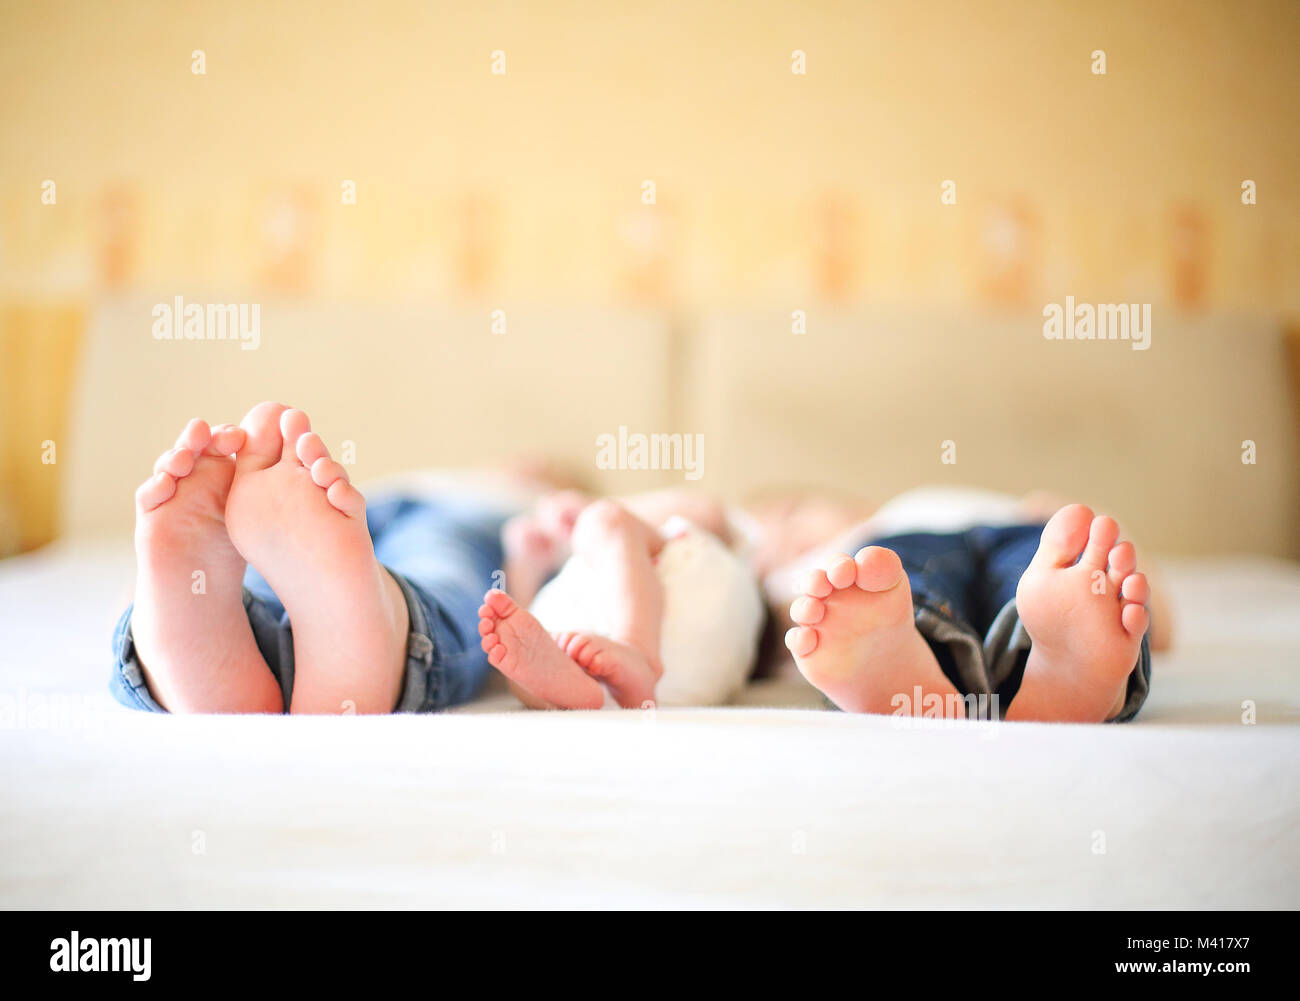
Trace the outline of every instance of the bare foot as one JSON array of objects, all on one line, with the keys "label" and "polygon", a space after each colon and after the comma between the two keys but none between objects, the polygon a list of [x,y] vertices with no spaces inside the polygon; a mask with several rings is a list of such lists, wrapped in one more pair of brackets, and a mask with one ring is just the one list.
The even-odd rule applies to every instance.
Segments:
[{"label": "bare foot", "polygon": [[[790,615],[797,625],[786,633],[786,643],[806,679],[842,709],[853,712],[959,718],[965,715],[963,701],[942,671],[930,647],[915,627],[910,585],[897,554],[885,548],[873,545],[859,551],[855,559],[841,553],[824,569],[812,570],[805,584],[804,594],[792,603]],[[918,686],[923,697],[914,698]]]},{"label": "bare foot", "polygon": [[294,677],[291,713],[391,713],[399,697],[404,676],[409,623],[405,599],[394,578],[376,561],[366,523],[364,498],[349,482],[344,468],[330,458],[319,436],[309,431],[308,415],[270,402],[253,407],[241,424],[247,439],[238,454],[226,509],[226,522],[234,545],[263,575],[286,608],[293,629]]},{"label": "bare foot", "polygon": [[598,709],[604,704],[602,687],[559,647],[555,640],[533,616],[502,591],[494,589],[487,592],[479,610],[481,646],[488,655],[489,663],[509,679],[548,706],[569,709]]},{"label": "bare foot", "polygon": [[600,635],[582,632],[565,632],[555,636],[555,643],[590,676],[606,686],[620,706],[624,708],[644,708],[655,703],[655,687],[663,672],[662,666],[634,647]]},{"label": "bare foot", "polygon": [[244,443],[244,432],[230,424],[213,429],[197,418],[188,424],[173,448],[158,458],[154,475],[137,489],[135,539],[137,575],[131,625],[133,641],[150,690],[160,705],[173,712],[281,712],[281,689],[257,648],[241,597],[245,562],[231,541],[223,516],[235,466],[232,456]]},{"label": "bare foot", "polygon": [[1023,681],[1006,714],[1008,720],[1096,722],[1115,717],[1124,705],[1128,678],[1136,663],[1149,619],[1145,605],[1150,594],[1145,575],[1136,572],[1137,560],[1132,543],[1118,543],[1119,527],[1111,517],[1095,517],[1089,508],[1076,504],[1059,509],[1044,528],[1038,552],[1019,582],[1016,599],[1019,615],[1032,641]]}]

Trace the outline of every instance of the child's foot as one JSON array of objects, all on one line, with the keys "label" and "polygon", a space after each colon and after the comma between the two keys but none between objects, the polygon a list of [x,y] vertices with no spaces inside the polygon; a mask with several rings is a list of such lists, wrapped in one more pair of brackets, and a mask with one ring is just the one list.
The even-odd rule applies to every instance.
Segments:
[{"label": "child's foot", "polygon": [[1096,722],[1115,717],[1124,706],[1129,676],[1136,663],[1149,620],[1145,605],[1150,592],[1144,575],[1136,572],[1137,558],[1131,542],[1117,543],[1119,528],[1113,518],[1095,517],[1087,507],[1075,504],[1059,509],[1044,528],[1038,551],[1017,588],[1017,609],[1032,642],[1022,685],[1008,708],[1006,719]]},{"label": "child's foot", "polygon": [[556,645],[556,641],[533,616],[502,591],[494,589],[487,592],[479,610],[481,646],[488,655],[489,663],[514,683],[546,705],[566,709],[598,709],[604,704],[602,687]]},{"label": "child's foot", "polygon": [[391,713],[399,697],[404,676],[409,623],[405,599],[394,578],[376,561],[366,523],[364,497],[349,482],[342,466],[332,460],[319,436],[310,432],[307,414],[269,402],[254,407],[241,423],[247,438],[237,456],[225,516],[233,544],[262,574],[286,608],[293,630],[294,676],[291,713]]},{"label": "child's foot", "polygon": [[241,596],[245,562],[229,538],[223,514],[236,465],[231,457],[243,444],[244,432],[230,424],[211,429],[203,420],[191,420],[173,448],[157,459],[154,475],[137,489],[135,538],[137,576],[130,632],[150,690],[160,705],[172,712],[281,712],[281,691],[255,642]]},{"label": "child's foot", "polygon": [[643,708],[654,705],[656,685],[663,672],[663,668],[633,646],[597,634],[566,632],[555,636],[555,644],[591,677],[606,686],[619,705],[624,708]]},{"label": "child's foot", "polygon": [[[840,708],[851,712],[959,718],[965,716],[963,701],[942,671],[932,651],[915,626],[910,584],[896,553],[875,545],[860,550],[855,559],[840,554],[824,569],[811,571],[802,596],[793,601],[790,614],[796,625],[786,633],[786,643],[806,679]],[[919,686],[922,699],[914,697]]]}]

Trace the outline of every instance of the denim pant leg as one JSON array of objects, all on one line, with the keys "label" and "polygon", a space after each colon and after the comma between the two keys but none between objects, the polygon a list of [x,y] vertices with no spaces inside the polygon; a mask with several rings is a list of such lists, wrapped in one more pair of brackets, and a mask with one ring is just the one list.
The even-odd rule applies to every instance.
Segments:
[{"label": "denim pant leg", "polygon": [[[975,528],[969,534],[971,547],[980,558],[983,601],[977,612],[976,627],[984,632],[984,661],[1000,705],[1005,709],[1018,690],[1022,681],[1031,641],[1019,618],[1015,602],[1018,583],[1037,550],[1043,527],[1042,523],[1021,525]],[[1129,678],[1125,704],[1113,722],[1125,722],[1135,718],[1150,690],[1151,662],[1148,636],[1144,635],[1136,662]]]},{"label": "denim pant leg", "polygon": [[910,533],[868,540],[872,544],[889,548],[899,556],[911,585],[916,626],[933,650],[943,671],[960,693],[977,698],[990,696],[993,691],[984,663],[980,634],[972,623],[979,606],[978,580],[979,562],[965,533]]},{"label": "denim pant leg", "polygon": [[488,588],[502,586],[504,555],[500,540],[504,515],[452,500],[427,501],[397,498],[370,507],[370,527],[377,559],[391,572],[406,597],[411,623],[406,679],[395,712],[433,712],[466,702],[478,693],[491,670],[478,633],[478,609]]},{"label": "denim pant leg", "polygon": [[[496,576],[504,559],[499,539],[504,514],[481,512],[467,503],[391,498],[368,506],[367,520],[378,561],[388,568],[406,598],[410,623],[404,681],[396,712],[433,712],[468,700],[477,692],[490,669],[479,643],[477,611],[485,591],[502,580]],[[263,577],[250,566],[245,575],[243,599],[257,646],[280,686],[285,707],[290,706],[294,675],[292,629],[285,608]],[[165,712],[149,692],[134,648],[130,627],[132,608],[126,609],[112,637],[116,665],[110,680],[110,693],[126,707],[148,711]]]},{"label": "denim pant leg", "polygon": [[[244,582],[243,601],[256,644],[280,686],[284,706],[288,707],[292,691],[293,673],[292,637],[284,608],[261,576],[249,566]],[[113,636],[114,669],[110,677],[109,690],[116,701],[129,708],[160,713],[166,711],[149,692],[134,645],[131,629],[133,605],[128,607],[119,620]]]}]

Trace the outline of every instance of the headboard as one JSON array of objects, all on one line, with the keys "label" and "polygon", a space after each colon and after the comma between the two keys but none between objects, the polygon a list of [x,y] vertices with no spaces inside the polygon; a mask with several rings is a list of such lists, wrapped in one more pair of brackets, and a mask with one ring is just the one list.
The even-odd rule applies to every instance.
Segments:
[{"label": "headboard", "polygon": [[[167,342],[151,337],[152,307],[170,298],[144,296],[100,302],[91,313],[67,433],[59,453],[65,533],[127,532],[133,490],[190,415],[233,421],[259,399],[274,398],[306,408],[331,446],[355,442],[354,477],[361,480],[410,468],[485,465],[524,454],[549,455],[602,490],[625,491],[689,484],[736,500],[761,487],[808,484],[851,490],[879,499],[912,486],[951,482],[1017,492],[1046,487],[1112,512],[1143,543],[1164,553],[1253,552],[1300,557],[1300,431],[1285,333],[1277,320],[1244,316],[1182,316],[1156,309],[1150,349],[1137,352],[1128,341],[1047,341],[1039,317],[921,309],[807,310],[807,333],[794,334],[788,310],[720,311],[682,318],[642,309],[518,307],[507,310],[505,333],[492,334],[492,307],[451,309],[428,305],[265,302],[257,351],[229,342]],[[700,480],[689,482],[681,472],[598,468],[596,438],[628,432],[701,434],[704,446]]]},{"label": "headboard", "polygon": [[691,420],[711,443],[710,481],[724,484],[735,496],[770,483],[812,483],[858,491],[876,500],[916,485],[963,484],[1018,493],[1040,488],[1066,494],[1117,515],[1133,535],[1158,551],[1176,553],[1240,551],[1300,556],[1300,430],[1295,389],[1288,378],[1287,337],[1277,321],[1243,316],[1181,316],[1155,309],[1149,350],[1135,350],[1128,341],[1047,340],[1039,317],[932,310],[808,311],[805,334],[792,333],[791,312],[781,310],[720,313],[705,318],[696,341]]}]

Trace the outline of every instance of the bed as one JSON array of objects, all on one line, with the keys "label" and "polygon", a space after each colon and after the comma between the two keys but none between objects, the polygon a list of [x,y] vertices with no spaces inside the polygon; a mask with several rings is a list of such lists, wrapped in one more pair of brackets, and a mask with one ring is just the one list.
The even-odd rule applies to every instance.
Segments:
[{"label": "bed", "polygon": [[1154,692],[1137,723],[1122,726],[1000,725],[860,717],[824,710],[815,692],[789,678],[750,685],[736,706],[715,709],[536,714],[520,711],[500,692],[461,712],[425,717],[164,717],[121,711],[105,694],[110,629],[131,580],[131,553],[121,544],[65,543],[0,564],[0,602],[7,626],[0,656],[0,904],[7,908],[484,907],[916,907],[1295,908],[1300,902],[1300,565],[1257,558],[1176,562],[1165,569],[1183,623],[1176,651],[1156,657]]}]

